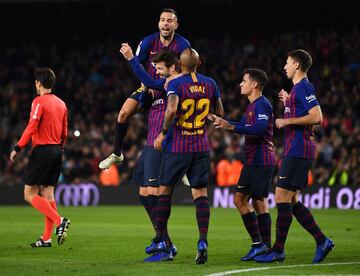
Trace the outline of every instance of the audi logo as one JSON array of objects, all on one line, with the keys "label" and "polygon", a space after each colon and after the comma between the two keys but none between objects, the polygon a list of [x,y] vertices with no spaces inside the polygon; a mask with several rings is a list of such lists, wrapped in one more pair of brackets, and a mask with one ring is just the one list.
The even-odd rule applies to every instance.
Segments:
[{"label": "audi logo", "polygon": [[55,192],[55,196],[56,202],[61,204],[65,206],[80,206],[78,205],[85,206],[97,206],[99,202],[99,198],[100,196],[98,187],[92,183],[83,183],[81,184],[62,184],[58,185]]}]

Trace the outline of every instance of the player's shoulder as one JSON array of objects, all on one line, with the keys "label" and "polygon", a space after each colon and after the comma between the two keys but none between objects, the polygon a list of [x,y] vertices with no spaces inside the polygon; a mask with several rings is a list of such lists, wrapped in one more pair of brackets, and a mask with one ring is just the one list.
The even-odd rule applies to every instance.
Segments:
[{"label": "player's shoulder", "polygon": [[199,81],[204,81],[212,84],[216,86],[217,86],[217,85],[216,81],[212,78],[208,76],[198,73],[196,74]]},{"label": "player's shoulder", "polygon": [[144,37],[141,42],[142,45],[150,44],[159,36],[159,32],[154,32],[156,33],[153,33],[149,35]]},{"label": "player's shoulder", "polygon": [[175,33],[174,38],[178,43],[181,43],[188,47],[190,46],[190,42],[185,38],[181,35],[177,33]]},{"label": "player's shoulder", "polygon": [[272,105],[268,98],[263,95],[260,99],[260,103],[264,106],[272,108]]},{"label": "player's shoulder", "polygon": [[307,79],[309,78],[303,78],[295,87],[295,91],[298,92],[308,94],[314,94],[315,92],[315,88],[313,84]]}]

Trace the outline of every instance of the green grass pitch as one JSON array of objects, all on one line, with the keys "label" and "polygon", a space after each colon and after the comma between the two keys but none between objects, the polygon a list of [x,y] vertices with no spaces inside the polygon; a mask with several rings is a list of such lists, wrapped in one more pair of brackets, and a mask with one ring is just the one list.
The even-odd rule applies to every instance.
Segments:
[{"label": "green grass pitch", "polygon": [[[248,252],[250,240],[244,228],[240,217],[235,209],[212,209],[209,232],[209,259],[207,264],[199,266],[194,263],[198,234],[194,207],[173,206],[169,226],[169,232],[178,249],[178,254],[172,262],[154,263],[146,264],[141,261],[146,257],[144,249],[154,234],[143,207],[110,207],[70,208],[60,207],[60,213],[70,218],[72,222],[67,241],[61,247],[54,242],[52,248],[31,248],[27,245],[39,237],[43,229],[43,218],[34,208],[24,207],[0,207],[0,275],[143,275],[203,275],[226,271],[251,269],[247,271],[239,271],[238,274],[254,275],[259,274],[265,275],[352,274],[360,274],[360,211],[350,210],[322,210],[314,211],[314,215],[326,234],[335,241],[335,248],[321,266],[310,265],[315,249],[315,243],[310,235],[304,231],[294,217],[286,245],[286,259],[284,263],[266,264],[258,264],[254,262],[241,262],[240,258]],[[276,210],[272,210],[273,229],[272,234],[274,240]]]}]

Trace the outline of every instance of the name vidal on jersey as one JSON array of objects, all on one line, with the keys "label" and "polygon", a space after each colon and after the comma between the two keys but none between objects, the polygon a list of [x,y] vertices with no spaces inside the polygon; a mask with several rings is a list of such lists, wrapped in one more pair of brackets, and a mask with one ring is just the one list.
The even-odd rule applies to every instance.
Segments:
[{"label": "name vidal on jersey", "polygon": [[201,93],[205,93],[205,87],[200,85],[192,85],[194,86],[190,86],[189,89],[191,93],[197,93],[197,92]]}]

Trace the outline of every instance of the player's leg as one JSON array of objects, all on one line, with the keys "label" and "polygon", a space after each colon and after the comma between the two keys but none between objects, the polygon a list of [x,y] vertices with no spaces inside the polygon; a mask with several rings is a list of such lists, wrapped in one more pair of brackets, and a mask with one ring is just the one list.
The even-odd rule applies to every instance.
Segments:
[{"label": "player's leg", "polygon": [[314,218],[310,210],[297,199],[297,195],[294,195],[292,203],[293,213],[296,218],[300,224],[306,231],[312,235],[315,240],[317,246],[316,250],[315,255],[312,262],[317,263],[322,262],[326,257],[328,253],[332,250],[335,245],[334,242],[324,235]]},{"label": "player's leg", "polygon": [[265,253],[267,249],[264,243],[263,243],[255,211],[249,203],[250,196],[244,193],[240,192],[236,192],[234,195],[234,204],[237,208],[241,216],[244,225],[252,241],[251,247],[249,251],[245,256],[240,259],[243,261],[248,261],[253,260],[255,256]]},{"label": "player's leg", "polygon": [[186,172],[189,179],[191,190],[192,188],[192,194],[196,208],[196,217],[198,226],[199,234],[199,239],[197,245],[197,251],[195,259],[195,264],[206,264],[208,257],[208,242],[207,238],[209,225],[210,215],[210,207],[209,205],[207,188],[208,184],[210,169],[210,158],[208,152],[201,152],[199,153],[193,153],[192,163],[188,171]]},{"label": "player's leg", "polygon": [[254,195],[252,198],[253,206],[256,212],[260,233],[263,241],[267,247],[267,248],[271,248],[271,217],[269,211],[268,204],[268,200],[267,200],[272,182],[273,178],[274,166],[257,166],[256,169],[255,174],[253,178],[255,181],[253,188],[252,194]]},{"label": "player's leg", "polygon": [[126,100],[122,106],[117,118],[115,125],[114,138],[114,149],[112,154],[111,154],[105,159],[99,163],[99,169],[107,169],[114,164],[118,164],[124,160],[124,157],[122,153],[122,144],[127,132],[128,124],[129,119],[133,117],[141,108],[141,105],[139,101],[140,93],[144,93],[140,87],[136,92],[132,93]]},{"label": "player's leg", "polygon": [[255,260],[259,262],[266,262],[283,261],[285,258],[285,253],[284,249],[286,240],[290,226],[292,222],[293,213],[292,210],[292,199],[298,189],[300,189],[300,186],[296,185],[294,181],[296,174],[298,174],[299,166],[298,162],[293,158],[284,158],[280,169],[279,174],[277,185],[275,192],[275,199],[277,206],[278,213],[276,223],[276,239],[274,244],[270,253],[266,255],[257,256]]},{"label": "player's leg", "polygon": [[[147,187],[148,200],[151,208],[151,216],[155,222],[155,209],[157,205],[159,197],[159,184],[160,186],[159,178],[160,168],[163,156],[163,153],[154,149],[155,148],[151,146],[146,146],[146,155],[144,159],[147,165],[144,169],[144,182]],[[165,234],[165,241],[168,246],[171,250],[174,257],[177,253],[177,249],[173,244],[170,238],[168,233],[168,229],[166,227]],[[151,250],[149,247],[149,253]]]},{"label": "player's leg", "polygon": [[169,153],[165,153],[161,161],[161,163],[158,182],[161,183],[158,190],[158,195],[157,206],[156,204],[154,215],[156,223],[156,236],[154,240],[156,245],[153,251],[148,253],[155,253],[143,261],[147,262],[157,262],[161,261],[172,260],[173,256],[170,248],[166,243],[166,238],[167,226],[171,211],[171,199],[173,187],[180,182],[182,177],[185,173],[191,162],[191,155],[185,154]]},{"label": "player's leg", "polygon": [[269,211],[267,198],[258,198],[254,199],[253,197],[253,206],[257,215],[257,219],[260,232],[263,241],[267,248],[271,248],[271,217]]},{"label": "player's leg", "polygon": [[151,250],[149,249],[147,253],[152,255],[149,257],[144,259],[144,262],[152,262],[169,261],[173,260],[173,256],[170,247],[167,245],[166,240],[167,223],[170,216],[171,210],[171,202],[172,186],[164,186],[160,185],[159,190],[159,196],[157,201],[157,205],[154,210],[154,216],[156,224],[156,236],[153,241],[155,245],[151,245]]}]

